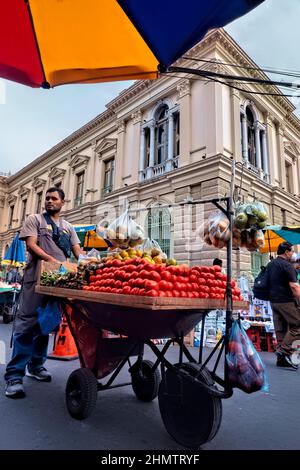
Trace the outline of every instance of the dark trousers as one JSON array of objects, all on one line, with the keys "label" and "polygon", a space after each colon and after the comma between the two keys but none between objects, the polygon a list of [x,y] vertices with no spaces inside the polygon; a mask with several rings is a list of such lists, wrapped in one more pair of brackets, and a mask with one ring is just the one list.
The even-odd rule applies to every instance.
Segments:
[{"label": "dark trousers", "polygon": [[300,340],[300,309],[295,302],[290,302],[286,303],[271,303],[273,314],[273,318],[277,342],[278,344],[276,352],[282,353],[290,355],[294,352],[295,348],[293,345],[294,341]]},{"label": "dark trousers", "polygon": [[47,352],[49,337],[48,335],[41,335],[39,329],[38,325],[25,333],[15,333],[13,336],[13,348],[12,357],[6,368],[6,372],[4,377],[6,381],[14,379],[22,379],[25,374],[26,364],[29,371],[34,371],[43,365],[47,358]]}]

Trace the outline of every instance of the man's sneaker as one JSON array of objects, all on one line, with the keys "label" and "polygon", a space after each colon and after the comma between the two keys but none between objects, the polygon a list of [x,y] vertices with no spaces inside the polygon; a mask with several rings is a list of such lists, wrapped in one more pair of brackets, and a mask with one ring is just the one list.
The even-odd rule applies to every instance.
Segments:
[{"label": "man's sneaker", "polygon": [[39,367],[38,369],[32,370],[28,370],[27,368],[26,375],[26,376],[30,377],[39,381],[50,382],[52,378],[50,373],[49,373],[45,367]]},{"label": "man's sneaker", "polygon": [[24,398],[25,396],[22,379],[10,379],[12,380],[8,380],[6,384],[5,395],[10,398]]},{"label": "man's sneaker", "polygon": [[277,361],[276,363],[277,367],[291,368],[295,370],[299,369],[298,368],[298,365],[294,364],[289,356],[285,354],[279,353],[277,355]]}]

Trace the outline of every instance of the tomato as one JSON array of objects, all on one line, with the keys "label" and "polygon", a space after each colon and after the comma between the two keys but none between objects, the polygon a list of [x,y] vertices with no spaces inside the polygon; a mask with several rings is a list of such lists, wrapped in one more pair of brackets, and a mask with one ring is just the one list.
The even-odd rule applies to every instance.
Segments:
[{"label": "tomato", "polygon": [[181,275],[177,276],[177,282],[180,282],[185,283],[187,280],[187,278]]},{"label": "tomato", "polygon": [[173,296],[171,291],[169,290],[165,291],[166,298],[167,297],[172,297]]},{"label": "tomato", "polygon": [[152,271],[147,273],[147,277],[150,281],[151,280],[158,282],[161,280],[161,276],[158,272],[154,271]]},{"label": "tomato", "polygon": [[149,274],[151,274],[146,270],[144,269],[140,271],[139,276],[140,278],[147,279]]},{"label": "tomato", "polygon": [[189,277],[189,282],[192,283],[196,283],[197,281],[197,276],[193,274],[192,273]]},{"label": "tomato", "polygon": [[[158,283],[155,281],[150,280],[146,279],[144,282],[144,285],[145,289],[150,290],[156,289],[158,290],[159,286],[158,288]],[[160,282],[162,282],[161,280]]]},{"label": "tomato", "polygon": [[122,293],[126,295],[127,295],[131,293],[131,290],[130,286],[126,286],[122,288]]},{"label": "tomato", "polygon": [[192,293],[194,297],[195,298],[199,298],[200,297],[200,293],[197,291],[192,291]]},{"label": "tomato", "polygon": [[201,273],[208,273],[209,271],[209,267],[207,266],[201,266]]},{"label": "tomato", "polygon": [[141,296],[145,296],[146,294],[146,290],[142,288],[142,289],[139,290],[139,295]]},{"label": "tomato", "polygon": [[180,297],[180,292],[178,290],[174,290],[173,288],[172,292],[172,296],[175,297]]},{"label": "tomato", "polygon": [[160,297],[166,297],[166,292],[161,290],[159,290],[158,295]]},{"label": "tomato", "polygon": [[198,291],[198,284],[196,283],[191,283],[193,291]]},{"label": "tomato", "polygon": [[147,296],[153,297],[157,297],[159,294],[159,292],[157,290],[153,289],[146,291],[145,294]]},{"label": "tomato", "polygon": [[197,281],[198,285],[206,285],[206,279],[203,277],[198,277]]},{"label": "tomato", "polygon": [[147,271],[155,271],[156,267],[155,265],[147,262],[144,267]]},{"label": "tomato", "polygon": [[158,283],[158,287],[160,291],[161,290],[164,291],[169,290],[169,282],[165,281],[166,280],[162,280]]},{"label": "tomato", "polygon": [[180,291],[182,291],[184,289],[185,291],[185,284],[179,282],[175,282],[173,285],[174,289]]},{"label": "tomato", "polygon": [[111,289],[111,293],[117,293],[118,289],[116,287]]},{"label": "tomato", "polygon": [[96,280],[96,276],[92,275],[89,277],[89,282],[91,283],[95,281]]},{"label": "tomato", "polygon": [[180,297],[187,297],[187,293],[184,291],[180,291]]},{"label": "tomato", "polygon": [[138,287],[134,287],[131,291],[131,294],[134,295],[139,295],[139,288]]},{"label": "tomato", "polygon": [[162,272],[161,275],[161,279],[169,282],[172,280],[172,274],[168,271],[166,270]]},{"label": "tomato", "polygon": [[187,292],[187,297],[190,298],[194,298],[194,296],[193,292]]},{"label": "tomato", "polygon": [[186,290],[187,292],[191,292],[193,289],[193,287],[191,283],[189,282],[187,282],[186,285]]}]

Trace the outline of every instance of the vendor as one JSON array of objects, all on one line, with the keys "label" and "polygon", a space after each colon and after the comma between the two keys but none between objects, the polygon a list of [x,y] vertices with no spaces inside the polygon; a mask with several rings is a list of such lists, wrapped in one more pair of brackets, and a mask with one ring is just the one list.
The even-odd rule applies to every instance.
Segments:
[{"label": "vendor", "polygon": [[61,188],[52,187],[47,190],[45,200],[45,213],[30,215],[25,221],[20,233],[20,239],[25,241],[27,249],[30,255],[28,263],[24,271],[23,287],[20,296],[20,301],[13,332],[13,348],[12,357],[6,368],[5,378],[6,382],[6,396],[12,398],[21,398],[25,396],[23,385],[23,378],[25,374],[30,377],[39,381],[51,382],[51,374],[43,367],[47,357],[48,335],[42,335],[39,326],[37,309],[44,305],[45,296],[34,293],[39,270],[40,260],[50,262],[63,263],[73,253],[77,259],[82,252],[77,235],[72,225],[59,216],[64,205],[65,194]]}]

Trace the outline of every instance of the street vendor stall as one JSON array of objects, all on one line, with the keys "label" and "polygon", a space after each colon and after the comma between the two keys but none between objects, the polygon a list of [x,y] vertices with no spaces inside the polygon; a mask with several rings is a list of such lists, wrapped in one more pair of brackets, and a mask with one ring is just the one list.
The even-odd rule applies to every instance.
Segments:
[{"label": "street vendor stall", "polygon": [[[107,237],[120,246],[118,253],[100,260],[84,258],[77,268],[65,273],[49,263],[42,263],[40,280],[35,291],[57,302],[69,326],[78,350],[81,368],[72,372],[66,385],[66,402],[69,413],[76,419],[83,419],[89,416],[96,404],[97,392],[125,385],[131,385],[137,398],[143,401],[152,401],[157,395],[162,419],[169,434],[180,444],[190,448],[195,448],[212,439],[219,429],[222,415],[222,399],[232,397],[233,387],[228,378],[228,367],[225,359],[222,378],[216,372],[222,356],[226,357],[233,310],[247,310],[247,303],[243,302],[235,282],[231,278],[231,238],[227,240],[228,273],[224,276],[219,266],[192,266],[171,264],[174,260],[163,259],[156,248],[145,252],[132,247],[141,236],[141,227],[127,215],[123,214],[107,228]],[[199,358],[193,357],[184,343],[184,337],[202,320],[201,338],[203,339],[206,315],[217,308],[226,309],[226,327],[224,333],[207,359],[203,362],[203,341],[200,342]],[[230,229],[232,221],[231,197],[210,201],[228,216]],[[128,362],[131,381],[125,384],[113,384],[119,372]],[[178,361],[172,365],[166,358],[167,350],[173,342],[178,344]],[[157,358],[155,363],[143,359],[145,345],[149,346]],[[161,351],[152,340],[160,338],[169,338]],[[209,369],[208,364],[216,354],[215,364]],[[112,374],[105,384],[99,381],[110,374]],[[132,364],[129,359],[135,355],[138,359]],[[109,338],[108,331],[120,336]],[[193,201],[202,205],[208,201]],[[147,245],[144,241],[141,246]]]}]

